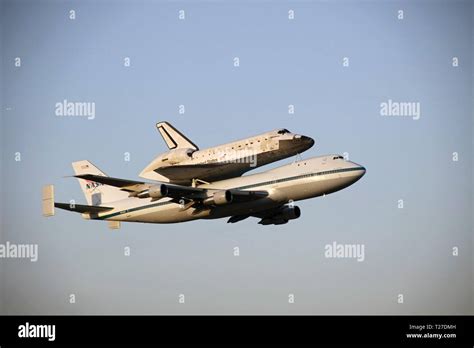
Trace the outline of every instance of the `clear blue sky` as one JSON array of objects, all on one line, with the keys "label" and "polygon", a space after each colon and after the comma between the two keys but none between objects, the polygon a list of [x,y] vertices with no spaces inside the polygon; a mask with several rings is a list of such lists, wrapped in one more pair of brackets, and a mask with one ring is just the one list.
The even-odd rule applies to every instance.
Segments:
[{"label": "clear blue sky", "polygon": [[[471,1],[241,1],[39,1],[1,1],[2,108],[1,113],[1,242],[39,243],[39,261],[0,260],[0,309],[2,313],[55,314],[162,313],[288,313],[335,314],[348,313],[453,314],[473,312],[472,273],[472,154],[473,6]],[[231,225],[222,220],[166,225],[123,224],[120,231],[110,231],[104,222],[84,221],[79,215],[60,211],[50,220],[41,217],[41,186],[55,183],[57,201],[86,202],[75,179],[62,177],[72,174],[71,162],[87,158],[111,176],[133,179],[157,154],[167,149],[153,125],[162,119],[172,123],[202,148],[282,127],[313,137],[317,143],[303,157],[348,152],[350,159],[367,167],[367,175],[353,186],[329,196],[301,202],[302,217],[283,226],[261,227],[255,218]],[[365,244],[365,262],[325,259],[324,246],[333,242]],[[380,103],[390,100],[421,103],[421,119],[380,116]],[[55,104],[64,100],[96,103],[95,119],[55,116]],[[186,305],[176,303],[180,292],[186,295]],[[295,293],[297,303],[288,305],[288,293]],[[68,304],[68,295],[74,292],[78,303]],[[131,257],[123,256],[123,247],[131,246]],[[452,246],[459,246],[460,256],[452,257]],[[404,293],[405,304],[397,304],[398,293]],[[131,57],[131,67],[123,67],[124,57]],[[233,57],[240,57],[240,68],[233,67]],[[295,105],[295,115],[288,115],[288,104]],[[240,257],[232,256],[234,246],[240,247]],[[288,10],[295,10],[295,20],[288,20]],[[69,10],[76,10],[76,20],[69,20]],[[452,57],[459,57],[459,67],[452,67]],[[458,152],[460,161],[452,162],[452,152]],[[21,57],[21,67],[14,67],[15,57]],[[349,67],[342,67],[343,57],[349,57]],[[404,209],[397,209],[398,199],[404,199]],[[124,152],[131,153],[131,162],[124,161]],[[185,114],[177,114],[180,104],[185,105]],[[15,152],[21,152],[21,162],[15,162]],[[187,19],[177,19],[182,8]],[[401,8],[405,19],[396,18]],[[268,167],[288,163],[290,158]]]}]

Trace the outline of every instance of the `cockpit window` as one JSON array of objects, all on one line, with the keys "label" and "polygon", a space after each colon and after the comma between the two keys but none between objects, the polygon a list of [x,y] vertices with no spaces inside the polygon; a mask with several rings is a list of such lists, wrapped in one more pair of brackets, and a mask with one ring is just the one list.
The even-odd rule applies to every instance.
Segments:
[{"label": "cockpit window", "polygon": [[286,129],[282,129],[277,132],[279,134],[283,134],[290,133],[290,131]]},{"label": "cockpit window", "polygon": [[340,159],[344,159],[343,156],[337,156],[333,157],[333,160]]}]

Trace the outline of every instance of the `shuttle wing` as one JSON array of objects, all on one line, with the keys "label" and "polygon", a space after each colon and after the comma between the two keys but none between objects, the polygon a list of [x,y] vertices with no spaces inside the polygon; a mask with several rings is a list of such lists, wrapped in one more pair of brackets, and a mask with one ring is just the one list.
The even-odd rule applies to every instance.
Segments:
[{"label": "shuttle wing", "polygon": [[[155,169],[154,171],[159,174],[174,181],[186,181],[192,178],[208,178],[219,177],[223,172],[229,168],[229,163],[206,163],[204,164],[182,165],[163,166]],[[248,170],[250,164],[233,164],[234,169],[231,176],[240,176]]]}]

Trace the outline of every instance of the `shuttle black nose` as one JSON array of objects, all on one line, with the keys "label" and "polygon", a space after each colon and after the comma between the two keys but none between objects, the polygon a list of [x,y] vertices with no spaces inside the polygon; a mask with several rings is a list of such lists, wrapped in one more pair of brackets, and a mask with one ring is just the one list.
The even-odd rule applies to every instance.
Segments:
[{"label": "shuttle black nose", "polygon": [[314,145],[315,141],[311,137],[305,136],[301,136],[301,140],[306,144],[308,145],[308,148],[312,147]]}]

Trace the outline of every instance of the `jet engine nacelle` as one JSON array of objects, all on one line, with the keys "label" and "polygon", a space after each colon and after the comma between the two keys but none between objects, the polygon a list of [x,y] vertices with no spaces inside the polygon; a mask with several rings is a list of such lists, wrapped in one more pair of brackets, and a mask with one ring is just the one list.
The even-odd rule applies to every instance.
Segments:
[{"label": "jet engine nacelle", "polygon": [[295,206],[290,206],[284,205],[286,206],[281,207],[279,211],[274,215],[270,217],[263,218],[259,223],[260,224],[265,225],[269,225],[273,224],[276,225],[285,224],[290,220],[296,219],[300,217],[301,215],[301,211],[299,207]]},{"label": "jet engine nacelle", "polygon": [[148,189],[141,192],[136,195],[139,198],[150,198],[159,199],[167,196],[168,190],[166,185],[160,184],[162,185],[158,185],[152,186]]},{"label": "jet engine nacelle", "polygon": [[293,206],[293,207],[284,205],[281,209],[281,214],[280,212],[281,217],[285,220],[290,220],[299,218],[301,215],[301,211],[299,207],[297,206]]},{"label": "jet engine nacelle", "polygon": [[224,205],[232,202],[233,198],[231,191],[227,190],[223,190],[215,193],[210,197],[204,200],[203,203],[205,205]]},{"label": "jet engine nacelle", "polygon": [[196,151],[195,149],[187,148],[182,148],[178,149],[171,150],[167,153],[163,154],[162,157],[161,162],[163,162],[171,164],[177,164],[183,162],[192,158],[192,154]]}]

